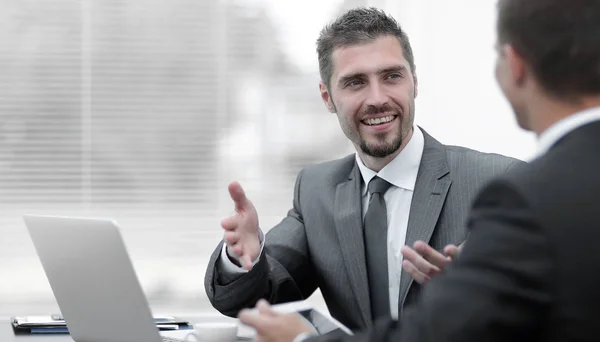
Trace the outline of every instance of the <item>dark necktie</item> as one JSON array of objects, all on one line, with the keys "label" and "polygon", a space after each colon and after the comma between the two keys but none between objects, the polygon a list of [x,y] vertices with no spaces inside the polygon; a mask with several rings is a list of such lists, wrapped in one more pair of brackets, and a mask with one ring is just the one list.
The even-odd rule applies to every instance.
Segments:
[{"label": "dark necktie", "polygon": [[387,255],[387,216],[386,205],[384,199],[384,194],[392,184],[376,176],[369,182],[368,189],[371,196],[364,221],[364,236],[368,278],[370,292],[372,315],[374,320],[381,317],[390,317],[389,287]]}]

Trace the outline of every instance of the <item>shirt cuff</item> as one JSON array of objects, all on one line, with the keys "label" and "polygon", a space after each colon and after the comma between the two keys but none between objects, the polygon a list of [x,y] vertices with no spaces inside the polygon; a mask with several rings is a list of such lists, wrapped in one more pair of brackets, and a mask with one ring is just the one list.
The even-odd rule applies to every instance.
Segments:
[{"label": "shirt cuff", "polygon": [[294,338],[293,342],[302,342],[308,339],[309,338],[314,337],[315,335],[311,333],[310,333],[305,332],[298,335]]},{"label": "shirt cuff", "polygon": [[[220,268],[224,273],[235,274],[240,274],[247,273],[248,270],[233,263],[230,259],[229,253],[227,251],[227,243],[224,243],[223,246],[219,263]],[[259,228],[259,241],[261,245],[259,256],[254,261],[251,266],[255,266],[258,263],[262,254],[264,246],[264,236],[263,232]],[[241,264],[240,259],[232,255],[231,258],[237,260],[239,264]]]}]

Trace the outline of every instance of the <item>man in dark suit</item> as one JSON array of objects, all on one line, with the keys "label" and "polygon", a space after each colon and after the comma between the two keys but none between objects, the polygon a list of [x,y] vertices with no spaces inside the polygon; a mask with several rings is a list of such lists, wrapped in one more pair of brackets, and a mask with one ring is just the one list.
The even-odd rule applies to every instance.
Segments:
[{"label": "man in dark suit", "polygon": [[[600,262],[600,121],[600,0],[499,0],[496,79],[513,108],[520,126],[538,134],[539,153],[534,161],[498,177],[483,189],[475,201],[469,219],[470,233],[461,253],[443,272],[427,283],[416,307],[403,315],[400,321],[381,319],[373,329],[353,336],[339,339],[321,337],[314,340],[360,341],[598,341],[600,337],[600,276],[597,269]],[[273,314],[267,304],[260,303],[260,315],[245,311],[240,314],[241,321],[256,327],[261,341],[290,341],[301,332],[307,332],[295,316]]]},{"label": "man in dark suit", "polygon": [[[343,131],[356,148],[357,153],[341,159],[307,167],[300,172],[295,187],[293,205],[286,218],[263,237],[259,228],[256,210],[238,183],[232,183],[229,188],[237,213],[221,222],[225,230],[224,242],[218,245],[209,262],[205,280],[206,293],[214,307],[225,314],[235,316],[241,309],[252,306],[263,297],[275,304],[306,299],[319,287],[331,314],[352,329],[369,328],[376,317],[397,317],[407,303],[414,302],[419,288],[402,269],[401,246],[421,240],[439,250],[450,244],[458,244],[465,240],[466,215],[476,192],[492,177],[501,173],[519,161],[495,154],[487,154],[460,147],[443,145],[413,123],[417,82],[412,52],[408,39],[395,20],[381,11],[372,8],[351,10],[323,30],[317,43],[322,81],[320,85],[322,99],[330,112],[336,114]],[[373,184],[383,184],[387,189],[379,190]]]}]

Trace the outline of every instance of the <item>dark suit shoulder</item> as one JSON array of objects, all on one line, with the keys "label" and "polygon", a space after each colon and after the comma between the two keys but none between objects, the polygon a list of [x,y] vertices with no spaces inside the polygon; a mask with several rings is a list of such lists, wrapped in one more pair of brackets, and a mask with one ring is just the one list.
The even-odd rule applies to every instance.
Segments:
[{"label": "dark suit shoulder", "polygon": [[[600,146],[600,124],[594,124],[574,131],[562,139],[546,153],[526,164],[515,167],[500,176],[488,187],[487,192],[493,194],[495,189],[508,189],[519,196],[526,205],[532,218],[539,226],[559,254],[565,251],[564,246],[571,246],[584,255],[597,253],[597,242],[600,237],[600,232],[589,227],[600,227],[600,220],[597,215],[600,186],[598,179],[600,172],[600,155],[597,151],[597,146]],[[587,269],[580,264],[580,269]],[[600,256],[593,261],[600,260]],[[597,267],[590,264],[591,268]],[[571,272],[565,267],[566,272]]]},{"label": "dark suit shoulder", "polygon": [[595,123],[578,129],[563,138],[545,154],[535,159],[524,167],[515,168],[505,175],[504,179],[525,194],[538,209],[544,211],[546,216],[554,216],[549,212],[563,212],[565,206],[573,206],[573,210],[589,210],[590,214],[598,209],[596,203],[600,189],[600,183],[598,177],[600,170],[600,155],[597,151],[597,146],[600,146],[600,123]]}]

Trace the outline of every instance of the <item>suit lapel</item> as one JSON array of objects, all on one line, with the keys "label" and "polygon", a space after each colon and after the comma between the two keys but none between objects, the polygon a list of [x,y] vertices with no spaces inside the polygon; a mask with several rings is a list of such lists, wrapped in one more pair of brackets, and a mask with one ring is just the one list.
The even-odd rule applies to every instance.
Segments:
[{"label": "suit lapel", "polygon": [[[411,205],[407,230],[405,244],[411,246],[415,241],[420,240],[428,243],[433,233],[446,198],[449,189],[451,184],[449,177],[443,177],[449,173],[449,169],[446,158],[446,147],[427,134],[423,129],[425,145],[417,177]],[[402,271],[399,298],[399,312],[401,312],[403,304],[413,280],[403,269]]]},{"label": "suit lapel", "polygon": [[372,323],[365,254],[362,221],[361,184],[361,176],[358,168],[355,163],[348,179],[337,186],[336,192],[334,216],[336,229],[342,254],[354,294],[361,312],[362,317],[366,326],[370,327]]}]

